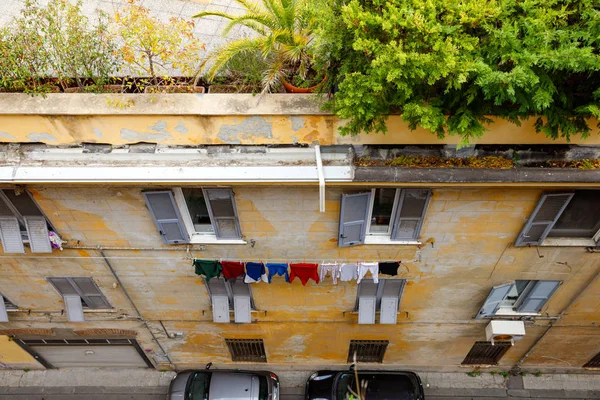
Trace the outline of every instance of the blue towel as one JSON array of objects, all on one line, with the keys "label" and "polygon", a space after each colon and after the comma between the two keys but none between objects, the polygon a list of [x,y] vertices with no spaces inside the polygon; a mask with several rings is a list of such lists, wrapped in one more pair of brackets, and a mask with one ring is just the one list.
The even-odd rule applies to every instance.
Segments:
[{"label": "blue towel", "polygon": [[263,263],[251,262],[247,262],[246,265],[246,274],[251,278],[256,281],[259,281],[262,275],[266,273],[265,267]]},{"label": "blue towel", "polygon": [[288,268],[288,264],[284,263],[269,263],[266,265],[269,271],[268,280],[270,284],[271,282],[272,277],[276,275],[281,276],[285,276],[285,282],[289,282]]}]

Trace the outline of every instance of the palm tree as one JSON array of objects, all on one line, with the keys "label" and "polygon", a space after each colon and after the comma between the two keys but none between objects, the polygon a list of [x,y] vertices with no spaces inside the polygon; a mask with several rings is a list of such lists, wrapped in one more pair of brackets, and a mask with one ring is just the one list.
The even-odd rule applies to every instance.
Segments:
[{"label": "palm tree", "polygon": [[224,37],[236,26],[246,27],[253,31],[255,35],[228,42],[221,48],[217,49],[210,54],[204,64],[210,66],[207,72],[207,78],[212,81],[219,71],[227,67],[228,62],[237,56],[247,53],[260,53],[267,66],[264,72],[262,80],[263,92],[269,92],[276,88],[284,76],[298,74],[304,79],[311,66],[311,58],[308,51],[312,38],[312,31],[310,21],[303,12],[308,0],[262,0],[256,3],[251,0],[235,0],[246,10],[244,15],[231,15],[223,12],[209,11],[199,13],[193,18],[200,18],[210,16],[222,17],[230,21],[222,32]]}]

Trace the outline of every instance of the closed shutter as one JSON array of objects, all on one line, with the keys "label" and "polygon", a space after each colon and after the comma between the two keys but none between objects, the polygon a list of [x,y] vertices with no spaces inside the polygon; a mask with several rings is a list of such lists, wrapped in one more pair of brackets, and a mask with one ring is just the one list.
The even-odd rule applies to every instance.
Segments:
[{"label": "closed shutter", "polygon": [[184,227],[181,217],[176,205],[173,195],[171,191],[155,191],[153,192],[143,192],[148,208],[151,213],[164,242],[168,244],[188,243],[189,239]]},{"label": "closed shutter", "polygon": [[67,314],[68,320],[71,322],[84,322],[84,317],[82,304],[80,296],[76,295],[64,295],[63,297]]},{"label": "closed shutter", "polygon": [[498,309],[501,302],[505,300],[514,283],[510,283],[506,284],[493,287],[476,317],[478,319],[486,317],[490,317],[494,315]]},{"label": "closed shutter", "polygon": [[229,297],[226,295],[212,295],[212,302],[213,322],[218,323],[230,323],[229,306]]},{"label": "closed shutter", "polygon": [[419,236],[431,195],[431,190],[425,189],[402,189],[399,200],[396,214],[391,236],[391,240],[417,240]]},{"label": "closed shutter", "polygon": [[22,236],[17,218],[13,216],[0,216],[0,239],[2,242],[4,253],[25,253]]},{"label": "closed shutter", "polygon": [[204,189],[205,197],[207,201],[207,206],[217,239],[241,239],[241,230],[237,214],[235,203],[233,190],[229,187],[224,189]]},{"label": "closed shutter", "polygon": [[111,309],[111,306],[95,283],[92,278],[79,278],[75,277],[77,278],[72,278],[73,283],[76,285],[79,290],[81,296],[84,301],[89,308],[94,309]]},{"label": "closed shutter", "polygon": [[540,280],[536,282],[532,289],[527,293],[524,294],[523,300],[519,300],[519,304],[516,311],[524,313],[539,313],[542,308],[561,283],[561,281]]},{"label": "closed shutter", "polygon": [[371,192],[366,193],[343,195],[341,199],[340,216],[339,239],[338,243],[339,247],[351,246],[364,243],[366,232],[367,220],[369,212],[369,207],[371,199]]},{"label": "closed shutter", "polygon": [[0,322],[8,322],[8,316],[4,299],[2,295],[0,295]]},{"label": "closed shutter", "polygon": [[376,296],[362,296],[359,298],[358,323],[361,324],[375,324],[376,304]]},{"label": "closed shutter", "polygon": [[536,246],[541,244],[561,215],[573,197],[575,193],[552,193],[543,195],[515,242],[515,246],[519,246],[532,245]]},{"label": "closed shutter", "polygon": [[57,278],[53,277],[47,279],[57,290],[62,296],[67,295],[79,295],[79,293],[75,287],[71,283],[67,278]]},{"label": "closed shutter", "polygon": [[34,253],[52,253],[52,248],[50,243],[46,219],[42,216],[23,216],[30,244],[31,251]]}]

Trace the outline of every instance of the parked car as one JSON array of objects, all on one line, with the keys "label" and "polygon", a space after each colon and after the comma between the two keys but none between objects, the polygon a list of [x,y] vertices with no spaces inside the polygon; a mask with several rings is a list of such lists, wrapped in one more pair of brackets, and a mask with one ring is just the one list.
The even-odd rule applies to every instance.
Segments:
[{"label": "parked car", "polygon": [[185,371],[178,373],[171,382],[167,398],[169,400],[279,400],[279,381],[277,375],[268,371],[255,371],[221,370],[209,371],[207,366],[206,370]]},{"label": "parked car", "polygon": [[[358,378],[360,382],[367,382],[366,400],[424,400],[423,388],[419,376],[412,372],[386,371],[358,371]],[[350,388],[356,393],[356,374],[352,368],[345,371],[319,371],[312,374],[307,381],[305,394],[306,400],[345,400]]]}]

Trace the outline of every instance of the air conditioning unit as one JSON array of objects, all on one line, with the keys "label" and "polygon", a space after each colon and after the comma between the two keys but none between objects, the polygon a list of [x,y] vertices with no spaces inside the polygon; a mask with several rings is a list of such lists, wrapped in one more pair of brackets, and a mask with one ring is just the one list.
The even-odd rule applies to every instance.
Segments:
[{"label": "air conditioning unit", "polygon": [[495,341],[510,341],[513,346],[514,342],[519,340],[526,335],[524,321],[493,320],[486,326],[486,337],[493,345]]}]

